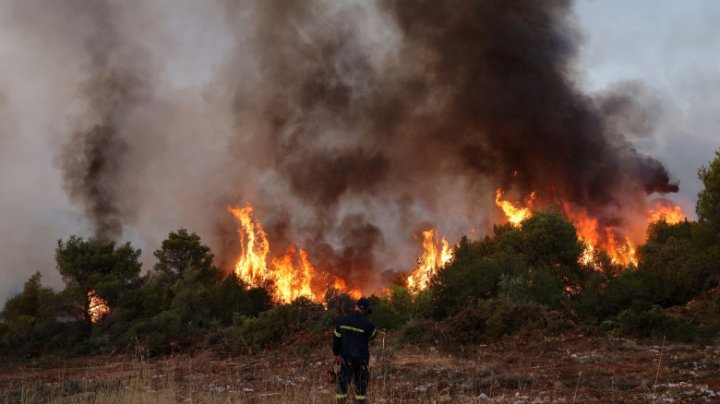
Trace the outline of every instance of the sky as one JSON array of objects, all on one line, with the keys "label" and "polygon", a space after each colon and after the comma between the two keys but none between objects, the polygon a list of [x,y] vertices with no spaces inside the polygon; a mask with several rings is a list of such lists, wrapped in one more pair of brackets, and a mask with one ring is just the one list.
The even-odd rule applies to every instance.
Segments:
[{"label": "sky", "polygon": [[[608,91],[618,86],[638,86],[644,103],[655,116],[652,134],[636,140],[636,148],[662,161],[680,185],[679,193],[671,196],[693,219],[696,196],[701,187],[696,175],[698,167],[709,162],[720,145],[720,16],[720,2],[712,0],[581,0],[576,3],[577,24],[583,40],[576,63],[580,85],[591,93]],[[54,266],[53,255],[57,240],[72,234],[91,235],[90,225],[83,217],[83,209],[68,197],[59,165],[57,151],[66,140],[66,133],[82,113],[83,106],[67,97],[80,83],[66,72],[82,68],[82,63],[66,65],[64,61],[83,60],[81,47],[63,46],[68,38],[32,36],[23,28],[5,28],[14,16],[9,13],[9,7],[0,5],[0,171],[0,302],[18,292],[31,273],[40,271],[46,284],[59,288],[61,280]],[[161,80],[163,91],[176,93],[190,104],[195,100],[204,100],[203,88],[214,88],[213,77],[222,67],[226,53],[232,46],[232,33],[224,26],[223,9],[203,8],[200,2],[157,0],[144,20],[123,22],[126,32],[137,32],[135,40],[164,48],[167,60],[151,61],[162,64],[168,75]],[[159,207],[146,217],[151,228],[142,238],[131,228],[125,235],[148,254],[155,249],[168,229],[159,224],[167,209],[180,215],[189,213],[172,206]],[[157,19],[177,36],[144,38],[143,34]],[[213,132],[213,122],[227,117],[201,113],[197,117],[210,122],[198,123],[194,130]],[[71,28],[57,29],[70,37],[86,35],[80,23],[74,29],[71,14],[64,20]],[[186,156],[189,165],[200,171],[212,171],[212,162],[199,163]],[[40,20],[45,29],[52,29],[61,19]],[[211,143],[198,148],[218,147]],[[149,170],[161,170],[150,164]]]},{"label": "sky", "polygon": [[662,1],[644,0],[584,0],[577,3],[577,13],[585,38],[579,63],[584,73],[587,88],[598,91],[610,87],[619,82],[632,81],[642,84],[658,100],[662,111],[658,117],[657,129],[652,137],[638,144],[639,148],[660,159],[680,183],[680,192],[671,198],[685,206],[685,211],[694,218],[694,204],[701,185],[697,177],[698,168],[712,160],[720,144],[720,29],[717,22],[720,17],[720,2],[712,0]]}]

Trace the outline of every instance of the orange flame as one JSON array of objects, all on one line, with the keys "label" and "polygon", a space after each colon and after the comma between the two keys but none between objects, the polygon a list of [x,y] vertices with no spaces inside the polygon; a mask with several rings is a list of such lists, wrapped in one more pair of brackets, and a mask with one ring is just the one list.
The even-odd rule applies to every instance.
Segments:
[{"label": "orange flame", "polygon": [[636,247],[626,235],[623,241],[617,241],[612,228],[606,228],[607,236],[607,252],[610,259],[613,264],[618,264],[623,266],[627,266],[631,264],[637,266],[638,262],[636,252]]},{"label": "orange flame", "polygon": [[681,207],[668,201],[660,200],[655,202],[655,208],[648,211],[648,223],[653,223],[661,221],[664,221],[669,224],[675,224],[685,220],[686,216]]},{"label": "orange flame", "polygon": [[300,296],[304,296],[312,300],[318,300],[311,288],[311,284],[314,272],[314,268],[309,261],[306,252],[302,249],[299,250],[299,256],[296,260],[296,249],[292,245],[284,257],[272,259],[273,277],[279,298],[285,302],[290,302]]},{"label": "orange flame", "polygon": [[88,314],[92,323],[97,323],[103,319],[110,312],[110,308],[107,304],[107,301],[101,297],[91,288],[87,293],[87,297],[89,301],[88,310]]},{"label": "orange flame", "polygon": [[270,247],[265,233],[260,223],[252,221],[252,215],[253,209],[248,203],[244,208],[228,207],[228,210],[240,221],[242,226],[238,231],[240,237],[241,253],[235,267],[235,273],[244,281],[252,285],[258,285],[263,283],[269,276],[266,260]]},{"label": "orange flame", "polygon": [[[276,297],[283,302],[288,303],[301,296],[306,297],[314,301],[320,301],[323,297],[323,286],[333,286],[342,292],[355,297],[361,296],[362,292],[352,289],[348,289],[342,279],[326,274],[322,276],[316,276],[316,271],[311,262],[306,251],[291,245],[284,256],[271,259],[268,267],[268,257],[270,250],[270,245],[266,235],[260,223],[252,218],[253,209],[251,205],[247,204],[244,208],[228,207],[228,211],[239,220],[241,226],[238,232],[240,239],[241,253],[235,265],[235,273],[241,280],[250,285],[259,286],[268,281],[272,281],[276,289]],[[329,285],[321,285],[323,278],[331,280]]]},{"label": "orange flame", "polygon": [[596,258],[599,251],[605,251],[613,264],[627,266],[631,264],[637,266],[636,245],[625,235],[622,242],[618,240],[616,235],[617,229],[610,227],[600,228],[597,218],[592,217],[583,209],[578,210],[572,208],[567,202],[563,206],[568,219],[572,222],[577,232],[578,239],[585,243],[585,247],[579,259],[580,264],[595,266],[597,270]]},{"label": "orange flame", "polygon": [[531,209],[535,196],[535,192],[531,193],[527,200],[525,207],[517,206],[511,202],[503,199],[503,194],[502,189],[498,188],[496,191],[496,200],[495,198],[496,205],[502,209],[510,223],[518,227],[522,221],[531,216]]},{"label": "orange flame", "polygon": [[427,288],[431,278],[436,272],[440,268],[447,264],[452,258],[452,250],[443,236],[438,244],[438,242],[435,230],[431,229],[423,232],[423,252],[418,261],[418,266],[414,271],[407,279],[407,284],[410,289],[423,290]]},{"label": "orange flame", "polygon": [[[620,265],[637,265],[636,246],[626,235],[619,241],[616,235],[616,229],[611,227],[600,228],[597,218],[592,217],[583,209],[574,209],[567,203],[563,204],[565,213],[576,229],[578,238],[586,245],[578,261],[582,264],[594,266],[599,251],[606,251],[612,263]],[[517,226],[524,220],[532,216],[531,209],[535,200],[535,192],[531,193],[524,207],[502,199],[502,189],[496,189],[496,205],[502,209],[510,223]]]},{"label": "orange flame", "polygon": [[570,218],[576,230],[579,239],[584,242],[585,247],[580,257],[579,262],[585,265],[592,265],[596,259],[598,250],[597,249],[599,236],[597,219],[589,216],[583,211],[575,215],[574,217],[570,215],[570,209],[566,204],[565,209],[566,213]]},{"label": "orange flame", "polygon": [[354,298],[359,298],[363,296],[363,292],[358,289],[349,289],[346,284],[344,280],[336,277],[333,284],[333,287],[338,290],[349,295]]}]

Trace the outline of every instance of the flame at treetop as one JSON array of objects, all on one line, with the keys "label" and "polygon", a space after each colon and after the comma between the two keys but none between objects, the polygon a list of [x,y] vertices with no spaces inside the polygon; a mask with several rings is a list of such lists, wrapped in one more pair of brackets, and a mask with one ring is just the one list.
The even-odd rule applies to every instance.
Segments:
[{"label": "flame at treetop", "polygon": [[675,224],[685,220],[686,216],[681,207],[669,201],[660,199],[655,201],[655,207],[648,212],[648,222],[653,223],[661,221],[664,221],[669,224]]},{"label": "flame at treetop", "polygon": [[[241,253],[235,265],[235,272],[240,279],[251,285],[260,285],[269,280],[275,284],[277,298],[288,303],[302,295],[317,302],[323,298],[326,289],[332,287],[356,297],[363,295],[360,290],[347,288],[345,280],[324,272],[318,273],[311,263],[306,251],[291,245],[284,256],[271,259],[268,266],[269,242],[261,224],[252,218],[253,209],[248,203],[244,208],[228,207],[229,211],[238,219],[241,225],[238,231],[241,245]],[[589,215],[585,209],[565,203],[561,206],[576,229],[578,238],[586,245],[579,259],[580,263],[597,267],[597,258],[600,251],[605,252],[612,264],[626,266],[637,265],[636,245],[622,229],[610,226],[601,226],[598,219]],[[407,279],[407,285],[412,290],[423,290],[427,288],[432,276],[452,259],[453,252],[445,238],[438,235],[434,229],[422,232],[422,253],[418,260],[418,265]],[[497,189],[495,201],[505,214],[509,222],[516,226],[531,216],[536,196],[534,191],[527,198],[524,205],[503,199],[503,189]],[[648,211],[647,223],[663,220],[672,224],[681,221],[685,216],[680,207],[664,200],[656,203],[655,208]],[[109,311],[106,305],[102,306],[106,310],[98,319]]]},{"label": "flame at treetop", "polygon": [[[627,235],[623,235],[620,230],[611,226],[601,227],[597,219],[591,216],[583,208],[574,208],[566,202],[562,204],[564,212],[576,229],[578,238],[585,244],[585,248],[580,257],[579,262],[586,265],[592,265],[595,261],[599,251],[604,251],[608,256],[612,264],[625,266],[632,265],[637,265],[636,245]],[[536,192],[532,192],[528,198],[525,206],[517,205],[502,199],[502,189],[496,189],[496,205],[502,209],[510,223],[517,226],[524,220],[532,216],[532,209],[535,199]]]},{"label": "flame at treetop", "polygon": [[91,288],[87,293],[87,297],[89,302],[88,307],[88,314],[92,323],[98,323],[106,315],[110,312],[110,308],[107,304],[107,301],[101,297]]},{"label": "flame at treetop", "polygon": [[586,265],[594,265],[599,251],[604,251],[612,264],[626,266],[633,265],[637,265],[636,247],[629,237],[621,235],[617,229],[611,226],[601,228],[598,222],[597,218],[591,217],[584,209],[572,208],[568,203],[564,203],[563,208],[567,217],[573,224],[575,228],[579,239],[586,245],[580,257],[579,262]]},{"label": "flame at treetop", "polygon": [[503,199],[503,195],[502,191],[499,187],[496,191],[496,200],[495,198],[496,205],[502,209],[510,223],[516,226],[520,225],[521,222],[531,216],[531,210],[535,196],[534,192],[530,194],[524,207],[519,207],[509,201]]},{"label": "flame at treetop", "polygon": [[241,251],[234,270],[236,275],[247,284],[258,286],[267,281],[272,281],[276,289],[276,297],[287,304],[302,295],[316,302],[322,299],[325,291],[329,287],[333,287],[354,297],[359,297],[363,293],[357,290],[347,288],[345,281],[329,274],[318,274],[310,261],[306,251],[291,245],[286,253],[281,257],[272,258],[268,267],[268,257],[270,250],[270,244],[260,223],[252,218],[253,209],[251,205],[247,204],[244,208],[234,207],[228,207],[228,211],[239,220],[241,226],[238,231],[240,241]]},{"label": "flame at treetop", "polygon": [[418,259],[418,266],[408,278],[407,281],[408,287],[412,289],[423,290],[427,288],[431,278],[437,270],[449,262],[452,258],[452,250],[443,236],[439,239],[434,229],[430,229],[422,232],[423,238],[422,247],[423,245],[423,253]]},{"label": "flame at treetop", "polygon": [[295,246],[291,246],[283,257],[272,259],[273,277],[277,291],[278,297],[285,302],[290,302],[299,296],[304,296],[312,300],[318,300],[318,298],[312,290],[311,285],[314,273],[314,269],[308,259],[307,254],[302,248],[297,254]]},{"label": "flame at treetop", "polygon": [[252,219],[253,208],[248,204],[244,208],[230,207],[228,209],[240,222],[242,227],[238,231],[240,239],[241,250],[241,254],[235,266],[235,272],[238,277],[247,283],[256,285],[261,283],[268,279],[268,272],[266,260],[270,247],[265,233],[260,223],[256,223]]}]

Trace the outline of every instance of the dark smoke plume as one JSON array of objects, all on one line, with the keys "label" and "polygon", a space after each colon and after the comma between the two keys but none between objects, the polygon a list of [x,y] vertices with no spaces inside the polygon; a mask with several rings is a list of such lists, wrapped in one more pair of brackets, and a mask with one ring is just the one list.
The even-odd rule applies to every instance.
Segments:
[{"label": "dark smoke plume", "polygon": [[[428,223],[437,225],[451,217],[475,218],[472,223],[456,224],[452,231],[475,226],[492,205],[493,190],[499,186],[525,196],[534,191],[541,203],[568,202],[600,217],[601,225],[622,225],[622,206],[644,207],[646,194],[678,191],[661,162],[635,151],[623,111],[634,105],[631,97],[620,93],[604,98],[582,93],[572,68],[581,37],[574,24],[571,1],[380,0],[372,10],[353,3],[263,1],[231,3],[229,15],[240,15],[255,22],[252,36],[240,30],[237,41],[250,47],[259,77],[257,86],[239,85],[235,100],[238,158],[258,172],[272,172],[283,185],[281,193],[255,201],[272,217],[282,217],[285,236],[307,235],[305,242],[333,263],[332,270],[344,275],[384,269],[376,254],[381,253],[372,240],[355,249],[357,239],[343,237],[357,230],[357,212],[361,210],[370,239],[387,237],[394,226],[417,232]],[[292,199],[295,215],[278,206],[277,198]],[[342,260],[360,255],[361,269]],[[384,24],[380,33],[372,31],[368,20]],[[469,208],[457,201],[472,201]]]},{"label": "dark smoke plume", "polygon": [[[495,188],[502,187],[509,197],[521,199],[535,191],[538,204],[567,202],[599,218],[601,225],[620,226],[645,212],[648,194],[677,191],[662,163],[635,150],[633,141],[653,134],[653,111],[643,106],[638,88],[628,84],[604,94],[587,94],[580,89],[574,66],[580,41],[570,1],[480,0],[381,0],[362,2],[342,0],[218,0],[214,2],[180,2],[172,8],[157,2],[60,0],[48,3],[49,11],[25,1],[13,0],[11,8],[19,12],[15,28],[31,47],[52,39],[53,49],[66,50],[67,74],[81,89],[59,95],[82,110],[59,154],[65,188],[73,201],[81,204],[98,238],[138,237],[153,251],[167,233],[183,226],[202,235],[218,255],[219,264],[229,268],[237,257],[237,224],[225,207],[250,203],[268,235],[273,255],[284,254],[291,243],[308,251],[314,266],[347,279],[354,288],[381,286],[392,271],[411,271],[420,252],[420,233],[433,226],[451,242],[469,232],[480,235],[501,218],[494,204]],[[207,31],[211,40],[194,40]]]},{"label": "dark smoke plume", "polygon": [[516,183],[519,176],[524,193],[535,191],[543,198],[562,197],[584,206],[610,203],[625,186],[639,186],[646,192],[676,192],[677,186],[670,184],[668,174],[658,161],[638,154],[627,142],[611,144],[608,137],[624,139],[623,135],[609,132],[603,112],[592,98],[580,92],[575,85],[570,67],[576,54],[579,35],[571,24],[571,2],[477,1],[419,2],[387,1],[387,7],[396,17],[408,42],[433,51],[435,62],[429,67],[436,87],[448,89],[451,93],[439,114],[442,120],[432,135],[441,136],[458,146],[458,152],[472,169],[496,178],[499,185]]},{"label": "dark smoke plume", "polygon": [[[125,196],[121,194],[119,185],[125,157],[128,152],[128,146],[121,133],[123,121],[131,108],[144,98],[145,84],[124,55],[118,34],[114,29],[113,10],[106,1],[96,1],[82,9],[94,23],[94,34],[85,44],[89,57],[88,75],[80,90],[89,103],[87,127],[74,133],[70,141],[63,146],[61,160],[66,190],[72,198],[82,203],[86,214],[93,224],[95,237],[101,239],[116,239],[121,236],[124,222],[129,219],[121,207]],[[134,52],[133,59],[141,56]],[[131,62],[136,65],[137,60]]]}]

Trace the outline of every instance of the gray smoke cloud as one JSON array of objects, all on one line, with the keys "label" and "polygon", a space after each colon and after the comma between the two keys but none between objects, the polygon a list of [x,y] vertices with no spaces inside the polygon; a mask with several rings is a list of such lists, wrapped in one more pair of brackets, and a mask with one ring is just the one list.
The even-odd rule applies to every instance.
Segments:
[{"label": "gray smoke cloud", "polygon": [[[624,83],[596,95],[581,90],[574,68],[582,38],[570,2],[482,1],[267,1],[91,1],[73,0],[33,2],[14,0],[0,6],[9,62],[0,81],[0,113],[15,118],[1,132],[36,133],[34,149],[53,173],[52,199],[65,210],[82,209],[92,237],[131,240],[144,250],[145,265],[168,232],[183,227],[198,232],[213,249],[221,266],[228,269],[238,254],[237,224],[225,207],[251,202],[270,239],[273,255],[283,254],[291,244],[306,249],[314,265],[369,291],[388,282],[394,271],[411,270],[420,251],[419,232],[434,227],[452,242],[464,234],[481,235],[500,217],[494,205],[494,189],[502,187],[519,199],[535,191],[541,203],[568,201],[599,217],[603,224],[621,226],[646,207],[648,194],[678,191],[661,162],[636,150],[636,141],[653,137],[662,103],[637,84]],[[33,92],[13,83],[28,81],[39,88]],[[24,103],[30,113],[17,114]]]},{"label": "gray smoke cloud", "polygon": [[[377,273],[382,262],[396,263],[378,245],[398,245],[398,234],[445,222],[448,216],[462,217],[475,227],[493,206],[491,200],[480,198],[469,210],[458,210],[450,199],[492,195],[495,187],[515,190],[522,198],[534,191],[542,204],[569,201],[598,217],[601,226],[624,226],[625,215],[637,216],[646,209],[646,195],[678,191],[661,162],[637,152],[631,138],[647,132],[648,115],[633,98],[634,91],[618,91],[593,98],[576,87],[572,68],[580,37],[571,17],[571,2],[417,1],[380,1],[373,5],[351,3],[339,7],[321,1],[290,6],[281,0],[230,4],[229,19],[244,17],[256,23],[249,41],[246,29],[237,32],[238,42],[246,42],[258,71],[255,85],[238,87],[234,102],[240,161],[252,161],[259,172],[273,172],[285,186],[269,200],[294,199],[285,210],[303,206],[308,217],[282,214],[283,227],[309,234],[304,244],[338,260],[331,268],[345,278],[362,278],[362,274]],[[402,221],[388,222],[365,201],[381,201],[384,210],[401,212]],[[377,229],[359,239],[342,237],[363,228]],[[369,32],[367,20],[390,29]],[[249,53],[244,50],[238,72]],[[364,206],[359,212],[352,209],[358,202]]]},{"label": "gray smoke cloud", "polygon": [[[118,239],[122,234],[122,224],[131,218],[132,207],[122,210],[121,179],[127,163],[125,156],[129,151],[122,131],[128,130],[126,120],[134,107],[138,106],[147,95],[150,81],[147,73],[137,70],[147,56],[140,50],[123,48],[113,16],[118,12],[107,2],[93,2],[84,4],[82,11],[92,25],[90,36],[83,42],[89,58],[87,69],[88,76],[81,85],[81,95],[88,101],[88,126],[78,130],[63,147],[60,162],[64,175],[65,187],[70,197],[82,204],[86,214],[93,224],[95,239]],[[69,2],[67,8],[78,7],[80,3]]]}]

